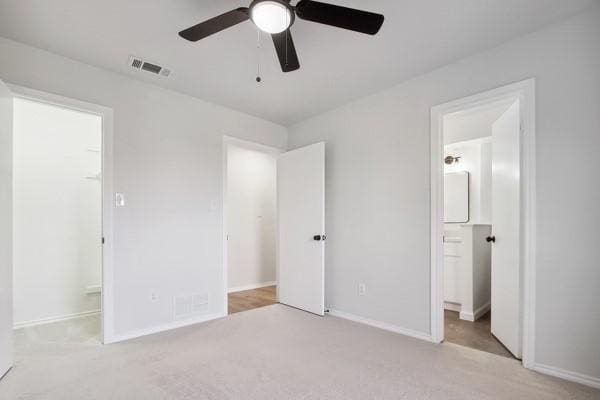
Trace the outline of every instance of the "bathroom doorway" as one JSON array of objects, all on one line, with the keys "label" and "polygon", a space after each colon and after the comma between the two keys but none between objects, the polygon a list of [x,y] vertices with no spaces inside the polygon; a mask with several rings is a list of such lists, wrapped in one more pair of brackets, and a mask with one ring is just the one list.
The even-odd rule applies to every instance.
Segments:
[{"label": "bathroom doorway", "polygon": [[[493,159],[500,135],[513,133],[498,130],[498,122],[503,118],[519,119],[513,108],[518,108],[518,100],[511,99],[472,108],[445,115],[443,121],[444,157],[444,314],[446,341],[509,357],[512,353],[493,335],[491,324],[492,282],[492,238],[494,205],[497,213],[500,199],[493,198],[494,179],[498,180],[499,160]],[[503,217],[509,219],[519,209],[517,204]],[[514,134],[509,140],[519,139]]]},{"label": "bathroom doorway", "polygon": [[[523,318],[529,281],[524,279],[523,272],[532,248],[525,246],[530,237],[528,229],[531,223],[524,201],[531,194],[525,182],[530,183],[526,138],[524,134],[528,127],[528,82],[519,86],[507,87],[436,107],[432,111],[432,145],[438,139],[436,150],[432,147],[432,203],[432,241],[432,278],[439,279],[432,288],[432,297],[433,335],[439,341],[444,341],[507,357],[523,359],[523,330],[530,326],[531,320]],[[440,156],[434,164],[433,155]]]}]

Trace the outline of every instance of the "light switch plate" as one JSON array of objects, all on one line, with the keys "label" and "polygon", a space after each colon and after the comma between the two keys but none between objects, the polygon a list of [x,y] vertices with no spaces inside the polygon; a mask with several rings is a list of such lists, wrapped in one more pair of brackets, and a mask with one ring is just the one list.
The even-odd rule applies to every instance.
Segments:
[{"label": "light switch plate", "polygon": [[358,292],[359,296],[365,296],[366,294],[366,287],[365,283],[359,283],[358,286]]},{"label": "light switch plate", "polygon": [[125,205],[125,198],[123,193],[115,193],[115,203],[116,207],[124,207]]}]

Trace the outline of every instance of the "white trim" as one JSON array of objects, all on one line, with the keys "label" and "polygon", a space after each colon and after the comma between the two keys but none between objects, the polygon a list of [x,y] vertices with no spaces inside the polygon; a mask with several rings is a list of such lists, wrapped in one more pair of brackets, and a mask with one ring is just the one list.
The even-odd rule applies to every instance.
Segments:
[{"label": "white trim", "polygon": [[422,332],[400,327],[398,326],[383,322],[373,320],[344,312],[338,310],[330,309],[329,311],[329,315],[336,317],[345,319],[349,320],[381,329],[385,330],[426,341],[431,342],[431,337],[429,334]]},{"label": "white trim", "polygon": [[537,242],[536,219],[537,212],[536,205],[537,182],[536,173],[536,160],[535,79],[529,79],[522,89],[523,99],[521,106],[522,127],[523,131],[521,137],[523,142],[521,147],[522,157],[521,172],[522,192],[523,234],[521,253],[523,266],[522,271],[523,285],[521,289],[522,295],[522,315],[523,327],[522,335],[523,339],[522,360],[524,366],[530,368],[535,362],[535,321],[536,299],[536,273],[537,263],[536,256]]},{"label": "white trim", "polygon": [[65,315],[61,316],[57,316],[33,320],[14,323],[13,329],[20,329],[24,328],[29,327],[64,321],[86,317],[99,314],[102,312],[99,309],[95,310]]},{"label": "white trim", "polygon": [[92,285],[86,287],[86,294],[90,295],[101,294],[102,292],[102,285]]},{"label": "white trim", "polygon": [[113,185],[113,156],[114,152],[113,147],[113,110],[107,107],[33,89],[11,84],[7,84],[16,97],[49,104],[78,111],[97,115],[102,118],[102,233],[104,240],[102,251],[102,342],[111,342],[114,334],[114,327],[113,280],[113,205],[112,201]]},{"label": "white trim", "polygon": [[183,320],[174,321],[164,324],[145,329],[136,330],[131,332],[112,336],[110,341],[105,341],[105,344],[114,343],[149,335],[184,327],[222,318],[226,316],[221,313],[212,313],[209,314]]},{"label": "white trim", "polygon": [[449,302],[444,301],[444,310],[447,310],[460,313],[462,308],[461,304],[460,304]]},{"label": "white trim", "polygon": [[222,229],[222,235],[223,283],[223,304],[224,306],[222,311],[224,315],[228,315],[228,294],[230,290],[228,287],[228,243],[227,220],[227,195],[228,171],[227,166],[228,146],[232,145],[248,149],[276,155],[283,153],[285,150],[253,142],[224,135],[222,141]]},{"label": "white trim", "polygon": [[472,116],[472,115],[492,110],[493,109],[503,107],[506,109],[514,102],[509,99],[504,98],[497,101],[484,102],[468,109],[461,110],[446,117],[449,121],[450,120],[458,118],[462,118],[466,116]]},{"label": "white trim", "polygon": [[540,373],[564,379],[570,381],[578,383],[595,388],[600,389],[600,378],[594,377],[587,375],[569,371],[547,365],[535,363],[531,368],[533,370]]},{"label": "white trim", "polygon": [[223,143],[227,145],[232,145],[240,147],[247,149],[258,151],[275,155],[278,155],[284,152],[286,150],[272,146],[266,145],[251,141],[224,135],[223,138]]},{"label": "white trim", "polygon": [[268,281],[270,282],[266,282],[253,284],[228,288],[227,291],[228,293],[232,293],[249,290],[261,288],[266,287],[273,286],[277,284],[277,281]]},{"label": "white trim", "polygon": [[473,322],[477,320],[483,315],[490,310],[491,306],[491,302],[488,302],[471,313],[462,311],[459,314],[459,318],[462,320]]},{"label": "white trim", "polygon": [[522,245],[522,319],[523,365],[528,368],[532,368],[535,358],[534,352],[535,344],[535,270],[536,266],[535,253],[536,244],[535,217],[536,213],[535,206],[535,80],[529,79],[439,105],[431,108],[431,133],[430,142],[431,168],[430,172],[431,188],[431,234],[430,238],[431,262],[431,322],[430,329],[433,342],[440,342],[444,340],[443,295],[443,169],[443,116],[469,108],[480,106],[490,102],[511,98],[521,99],[522,136],[521,185],[522,191],[521,206],[523,238]]},{"label": "white trim", "polygon": [[436,343],[441,343],[444,338],[444,312],[443,308],[444,304],[443,291],[443,261],[444,257],[443,238],[443,188],[442,184],[443,170],[442,158],[444,153],[443,144],[443,118],[441,113],[435,106],[431,110],[431,131],[430,148],[431,162],[430,179],[431,183],[430,194],[431,209],[430,214],[431,221],[430,235],[430,256],[431,270],[430,277],[431,281],[430,292],[430,330],[431,340]]}]

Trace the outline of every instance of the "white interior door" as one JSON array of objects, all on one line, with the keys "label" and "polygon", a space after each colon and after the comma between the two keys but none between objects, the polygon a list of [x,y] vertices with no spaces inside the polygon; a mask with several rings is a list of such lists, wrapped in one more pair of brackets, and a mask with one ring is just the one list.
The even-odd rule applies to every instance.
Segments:
[{"label": "white interior door", "polygon": [[492,244],[491,312],[491,331],[517,358],[521,358],[522,350],[520,308],[520,151],[520,108],[519,101],[515,101],[507,110],[493,125],[492,132],[492,239],[496,240]]},{"label": "white interior door", "polygon": [[13,97],[7,86],[0,80],[0,379],[9,370],[13,363],[12,348],[13,321],[12,312],[12,239],[13,235],[12,226],[12,156],[13,148],[12,144],[13,132],[12,126],[13,114]]},{"label": "white interior door", "polygon": [[324,191],[325,143],[319,143],[284,153],[278,159],[277,183],[278,195],[278,299],[281,303],[320,315],[324,315]]}]

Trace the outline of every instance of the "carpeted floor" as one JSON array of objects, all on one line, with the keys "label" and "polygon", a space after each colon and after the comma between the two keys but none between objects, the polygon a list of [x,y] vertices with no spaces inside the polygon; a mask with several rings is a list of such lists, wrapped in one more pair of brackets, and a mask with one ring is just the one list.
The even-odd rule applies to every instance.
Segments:
[{"label": "carpeted floor", "polygon": [[105,400],[204,399],[303,399],[360,400],[383,399],[478,399],[543,400],[600,399],[600,391],[528,371],[517,361],[451,344],[437,345],[329,316],[322,318],[280,305],[274,305],[232,315],[223,319],[103,347],[93,337],[93,319],[79,326],[64,325],[65,335],[59,334],[61,327],[54,327],[54,333],[44,340],[41,329],[17,333],[17,364],[0,383],[0,400],[24,399],[65,400],[101,399]]}]

